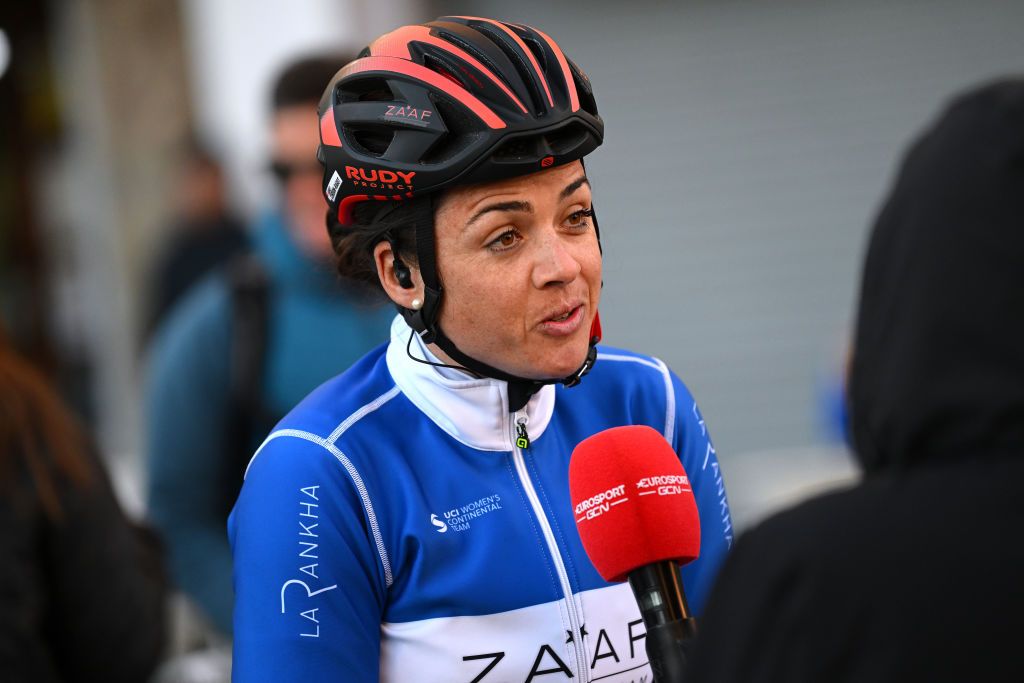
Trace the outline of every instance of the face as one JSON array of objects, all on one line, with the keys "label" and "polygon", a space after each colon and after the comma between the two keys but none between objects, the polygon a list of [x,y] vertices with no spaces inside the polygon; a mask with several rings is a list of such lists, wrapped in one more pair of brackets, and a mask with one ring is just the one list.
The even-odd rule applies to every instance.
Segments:
[{"label": "face", "polygon": [[272,153],[273,165],[281,183],[283,193],[285,216],[292,235],[296,242],[305,253],[314,258],[329,260],[333,253],[325,225],[326,201],[322,193],[322,168],[316,160],[316,151],[319,140],[319,132],[315,102],[310,104],[283,108],[275,113],[272,124]]},{"label": "face", "polygon": [[226,194],[223,175],[217,166],[192,160],[182,169],[177,188],[178,204],[183,214],[193,219],[191,224],[199,229],[214,225],[211,220],[223,216],[226,212]]},{"label": "face", "polygon": [[580,161],[526,176],[499,182],[456,189],[447,193],[438,205],[435,222],[439,271],[444,292],[440,320],[442,329],[463,352],[490,365],[519,376],[540,379],[568,376],[582,365],[588,352],[590,331],[599,303],[602,261],[591,216],[591,190]]}]

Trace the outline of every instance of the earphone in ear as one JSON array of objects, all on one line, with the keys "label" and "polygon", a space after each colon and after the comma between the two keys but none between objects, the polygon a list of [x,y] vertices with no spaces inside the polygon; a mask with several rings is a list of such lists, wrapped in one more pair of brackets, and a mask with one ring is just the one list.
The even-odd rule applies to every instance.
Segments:
[{"label": "earphone in ear", "polygon": [[411,289],[415,287],[409,267],[402,261],[400,257],[396,256],[393,260],[393,267],[396,278],[400,286],[404,289]]},{"label": "earphone in ear", "polygon": [[412,279],[411,271],[398,254],[398,250],[392,236],[388,232],[386,239],[390,246],[393,257],[392,264],[396,280],[403,289],[413,289],[415,286]]}]

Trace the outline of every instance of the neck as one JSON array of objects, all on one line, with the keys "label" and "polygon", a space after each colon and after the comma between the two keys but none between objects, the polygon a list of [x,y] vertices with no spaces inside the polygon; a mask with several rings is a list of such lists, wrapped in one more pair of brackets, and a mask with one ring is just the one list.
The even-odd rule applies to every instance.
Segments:
[{"label": "neck", "polygon": [[427,348],[433,356],[441,362],[447,365],[457,366],[462,367],[459,363],[446,354],[436,343],[426,344]]}]

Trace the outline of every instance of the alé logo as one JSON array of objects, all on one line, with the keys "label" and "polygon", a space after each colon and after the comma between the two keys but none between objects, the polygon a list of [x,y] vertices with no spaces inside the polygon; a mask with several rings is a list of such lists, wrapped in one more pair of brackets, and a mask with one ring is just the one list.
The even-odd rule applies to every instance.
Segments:
[{"label": "al\u00e9 logo", "polygon": [[430,514],[430,523],[434,526],[437,533],[445,533],[449,531],[461,532],[469,529],[472,521],[485,515],[502,509],[501,496],[497,494],[491,494],[443,512],[443,521],[438,514]]}]

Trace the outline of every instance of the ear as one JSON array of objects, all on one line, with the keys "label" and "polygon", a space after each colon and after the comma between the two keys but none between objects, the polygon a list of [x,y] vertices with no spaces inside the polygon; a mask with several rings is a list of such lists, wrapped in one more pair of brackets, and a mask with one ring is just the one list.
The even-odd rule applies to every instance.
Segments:
[{"label": "ear", "polygon": [[390,299],[397,304],[405,308],[412,308],[412,301],[416,299],[423,300],[424,285],[418,267],[403,260],[410,270],[414,287],[409,289],[402,287],[395,273],[394,263],[395,255],[388,241],[381,241],[374,247],[373,256],[379,279],[383,288]]}]

